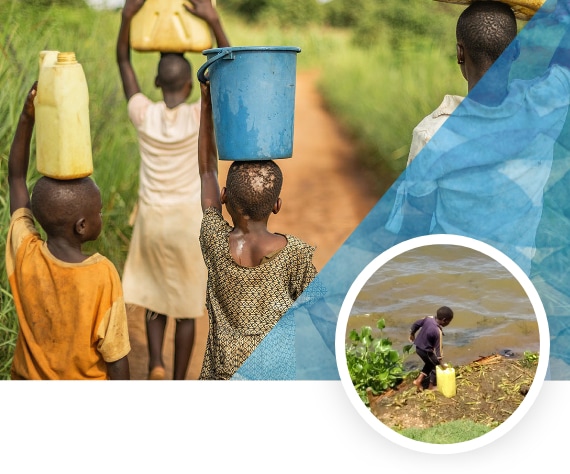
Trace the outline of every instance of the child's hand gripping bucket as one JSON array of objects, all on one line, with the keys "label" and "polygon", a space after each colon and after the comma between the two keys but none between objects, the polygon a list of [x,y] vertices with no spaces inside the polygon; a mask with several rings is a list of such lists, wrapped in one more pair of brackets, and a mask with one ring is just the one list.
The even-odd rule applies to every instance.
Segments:
[{"label": "child's hand gripping bucket", "polygon": [[292,157],[296,77],[296,56],[301,50],[297,47],[284,47],[253,46],[251,47],[230,47],[205,50],[203,54],[207,56],[207,60],[198,71],[198,79],[204,83],[210,81],[214,127],[219,156],[221,160],[243,161],[287,158]]}]

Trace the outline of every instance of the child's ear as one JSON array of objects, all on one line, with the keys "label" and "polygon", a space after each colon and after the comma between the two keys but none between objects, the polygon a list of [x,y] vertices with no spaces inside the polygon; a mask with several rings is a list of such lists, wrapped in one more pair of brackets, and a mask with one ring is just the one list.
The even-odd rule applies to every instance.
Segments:
[{"label": "child's ear", "polygon": [[77,234],[82,235],[84,234],[86,226],[86,219],[82,217],[75,223],[74,229]]},{"label": "child's ear", "polygon": [[154,83],[156,88],[160,88],[161,86],[160,87],[160,82],[158,76],[156,76],[155,79]]},{"label": "child's ear", "polygon": [[460,64],[464,64],[465,62],[465,54],[463,45],[459,43],[456,44],[456,49],[457,63]]},{"label": "child's ear", "polygon": [[273,207],[272,212],[273,214],[277,214],[280,211],[282,203],[282,199],[280,198],[278,198]]},{"label": "child's ear", "polygon": [[222,187],[220,193],[220,200],[221,204],[226,204],[227,202],[227,192],[226,187]]}]

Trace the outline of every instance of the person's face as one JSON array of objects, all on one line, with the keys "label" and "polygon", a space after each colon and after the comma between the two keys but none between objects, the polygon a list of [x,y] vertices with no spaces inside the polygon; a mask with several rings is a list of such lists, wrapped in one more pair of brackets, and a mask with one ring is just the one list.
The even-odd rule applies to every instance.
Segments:
[{"label": "person's face", "polygon": [[439,324],[443,327],[445,327],[449,325],[451,321],[449,320],[443,320],[439,321]]}]

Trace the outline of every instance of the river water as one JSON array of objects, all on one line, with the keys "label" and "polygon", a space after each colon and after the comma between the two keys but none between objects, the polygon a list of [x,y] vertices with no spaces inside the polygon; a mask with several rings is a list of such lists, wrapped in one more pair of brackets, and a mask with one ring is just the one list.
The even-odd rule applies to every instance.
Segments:
[{"label": "river water", "polygon": [[[454,312],[454,319],[444,330],[443,347],[444,361],[456,365],[466,364],[480,357],[509,350],[520,356],[525,351],[539,352],[540,346],[538,323],[531,303],[524,289],[508,270],[495,260],[481,252],[459,245],[438,245],[418,247],[400,254],[380,267],[363,286],[355,300],[347,321],[347,344],[350,330],[370,326],[375,336],[381,336],[376,326],[377,319],[384,318],[387,325],[382,334],[391,339],[394,349],[401,353],[404,345],[408,344],[409,329],[414,321],[429,315],[434,315],[440,306],[449,306]],[[412,354],[406,360],[406,367],[422,367],[418,355]]]}]

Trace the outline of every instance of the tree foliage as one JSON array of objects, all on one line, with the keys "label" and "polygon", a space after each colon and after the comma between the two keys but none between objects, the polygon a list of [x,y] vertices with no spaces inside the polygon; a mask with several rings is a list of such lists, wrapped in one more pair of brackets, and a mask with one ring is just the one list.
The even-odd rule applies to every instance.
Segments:
[{"label": "tree foliage", "polygon": [[33,4],[37,7],[45,7],[56,6],[56,5],[60,6],[83,7],[88,7],[86,0],[34,0]]},{"label": "tree foliage", "polygon": [[341,28],[348,28],[353,31],[355,44],[364,47],[371,46],[386,38],[386,31],[392,47],[398,48],[409,39],[414,40],[418,37],[427,37],[436,38],[442,35],[444,29],[441,24],[431,20],[439,17],[439,13],[448,9],[448,5],[428,0],[421,2],[403,2],[399,0],[330,0],[325,2],[316,0],[218,0],[220,6],[237,14],[249,22],[261,22],[265,24],[275,24],[282,27],[315,24]]},{"label": "tree foliage", "polygon": [[218,2],[220,6],[239,15],[248,22],[261,22],[265,24],[276,24],[283,27],[292,26],[304,26],[311,23],[320,23],[322,20],[323,11],[320,3],[316,0],[225,0],[222,2]]}]

